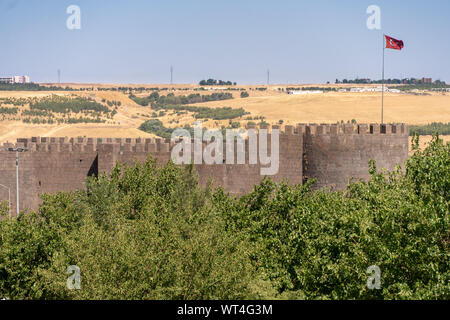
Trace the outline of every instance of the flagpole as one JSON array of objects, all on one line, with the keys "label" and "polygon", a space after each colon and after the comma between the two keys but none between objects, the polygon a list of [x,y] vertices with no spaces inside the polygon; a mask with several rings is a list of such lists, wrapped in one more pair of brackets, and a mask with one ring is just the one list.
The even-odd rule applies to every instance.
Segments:
[{"label": "flagpole", "polygon": [[383,120],[384,102],[384,65],[385,47],[385,36],[383,33],[383,51],[382,68],[382,100],[381,117],[381,124],[383,124]]}]

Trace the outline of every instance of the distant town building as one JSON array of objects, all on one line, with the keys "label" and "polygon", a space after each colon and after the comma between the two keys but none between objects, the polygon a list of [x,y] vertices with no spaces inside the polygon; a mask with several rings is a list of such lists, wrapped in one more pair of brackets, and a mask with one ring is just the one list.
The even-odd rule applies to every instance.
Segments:
[{"label": "distant town building", "polygon": [[[352,87],[351,89],[350,87],[350,92],[380,92],[382,91],[382,87]],[[389,91],[388,90],[388,88],[385,88],[385,92]]]},{"label": "distant town building", "polygon": [[[423,77],[421,78],[415,78],[393,79],[384,79],[384,83],[387,84],[400,84],[409,85],[424,84],[422,83],[428,84],[432,84],[433,82],[432,78],[427,78]],[[338,79],[336,79],[336,84],[342,83],[347,84],[379,84],[383,83],[383,80],[372,80],[368,78],[357,78],[355,79],[344,79],[341,81]],[[440,84],[440,80],[438,80],[433,83],[437,84]],[[444,84],[446,83],[441,83]]]},{"label": "distant town building", "polygon": [[8,83],[12,84],[17,83],[30,83],[30,79],[29,76],[25,75],[23,76],[3,77],[0,77],[0,83]]},{"label": "distant town building", "polygon": [[299,90],[297,91],[287,91],[288,94],[296,95],[300,95],[317,94],[322,94],[325,92],[322,90]]},{"label": "distant town building", "polygon": [[0,83],[12,83],[13,79],[9,77],[10,78],[6,77],[0,77]]}]

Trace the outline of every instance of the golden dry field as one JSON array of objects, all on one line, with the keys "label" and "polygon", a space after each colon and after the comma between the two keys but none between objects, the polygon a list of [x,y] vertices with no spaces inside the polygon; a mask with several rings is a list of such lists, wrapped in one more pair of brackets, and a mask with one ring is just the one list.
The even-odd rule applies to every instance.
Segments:
[{"label": "golden dry field", "polygon": [[[299,122],[312,123],[334,123],[341,120],[349,120],[354,119],[361,123],[376,123],[381,121],[381,93],[371,92],[362,93],[345,92],[341,93],[331,93],[304,95],[298,95],[276,94],[272,95],[203,103],[201,105],[213,107],[223,106],[242,107],[253,114],[265,116],[267,122],[278,122],[281,118],[285,123],[294,124]],[[391,123],[404,122],[414,124],[426,124],[432,122],[450,122],[450,95],[415,96],[408,94],[396,94],[386,93],[385,97],[384,114],[384,122]]]},{"label": "golden dry field", "polygon": [[[333,123],[355,119],[359,123],[380,123],[380,114],[381,94],[377,92],[332,92],[320,94],[287,95],[285,89],[291,85],[270,85],[265,91],[255,90],[264,86],[236,86],[246,91],[251,95],[246,98],[240,98],[240,90],[224,91],[225,87],[208,87],[203,91],[199,91],[199,85],[141,85],[75,84],[62,84],[77,90],[83,88],[92,87],[94,91],[0,91],[0,98],[20,98],[43,97],[53,95],[76,95],[93,99],[99,102],[103,100],[120,101],[121,105],[117,109],[117,114],[105,123],[49,124],[39,124],[23,123],[20,119],[0,121],[0,144],[8,141],[12,142],[20,137],[43,136],[59,136],[76,137],[80,136],[101,137],[152,137],[153,135],[137,129],[142,122],[154,118],[152,108],[139,106],[125,94],[118,91],[98,91],[98,88],[126,87],[164,88],[159,94],[164,95],[171,93],[178,95],[187,95],[192,93],[209,94],[216,92],[229,92],[233,94],[234,99],[193,104],[194,106],[243,108],[251,114],[233,120],[245,125],[252,118],[262,116],[267,123],[275,124],[282,120],[284,124],[309,123]],[[450,94],[434,93],[423,95],[416,95],[404,93],[385,93],[384,122],[389,123],[427,124],[433,122],[450,122]],[[173,112],[166,112],[165,116],[157,117],[166,127],[182,126],[186,124],[192,125],[194,121],[191,113],[177,115]],[[219,121],[207,120],[203,126],[213,127],[228,126],[229,120]],[[142,97],[150,95],[150,91],[145,91],[134,95]],[[422,145],[430,140],[429,135],[420,138]],[[444,136],[444,141],[450,141],[450,136]],[[326,87],[326,85],[304,85]]]}]

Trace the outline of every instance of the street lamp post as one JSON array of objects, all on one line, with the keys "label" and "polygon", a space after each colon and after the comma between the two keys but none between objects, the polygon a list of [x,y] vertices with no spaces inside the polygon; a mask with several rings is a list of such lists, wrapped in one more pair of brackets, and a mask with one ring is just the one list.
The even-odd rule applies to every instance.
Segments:
[{"label": "street lamp post", "polygon": [[9,213],[10,217],[12,217],[11,206],[11,201],[10,188],[2,184],[0,184],[0,187],[4,187],[4,188],[8,189],[8,197]]},{"label": "street lamp post", "polygon": [[15,151],[16,153],[16,216],[20,213],[19,202],[19,152],[23,152],[28,150],[27,148],[23,147],[18,147],[16,148],[8,148],[8,151]]}]

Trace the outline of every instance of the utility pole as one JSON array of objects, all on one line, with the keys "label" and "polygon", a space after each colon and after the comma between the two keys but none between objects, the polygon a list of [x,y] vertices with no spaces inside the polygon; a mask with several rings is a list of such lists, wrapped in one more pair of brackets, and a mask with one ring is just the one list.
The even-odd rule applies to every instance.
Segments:
[{"label": "utility pole", "polygon": [[16,218],[19,213],[20,213],[19,200],[19,152],[23,152],[28,150],[27,148],[23,147],[19,147],[17,148],[8,148],[8,151],[16,152]]},{"label": "utility pole", "polygon": [[19,152],[17,148],[16,150],[16,218],[19,213],[20,213],[19,202]]},{"label": "utility pole", "polygon": [[383,50],[382,67],[382,100],[381,117],[381,124],[383,124],[384,118],[384,81],[384,72],[385,48],[385,36],[383,33]]}]

